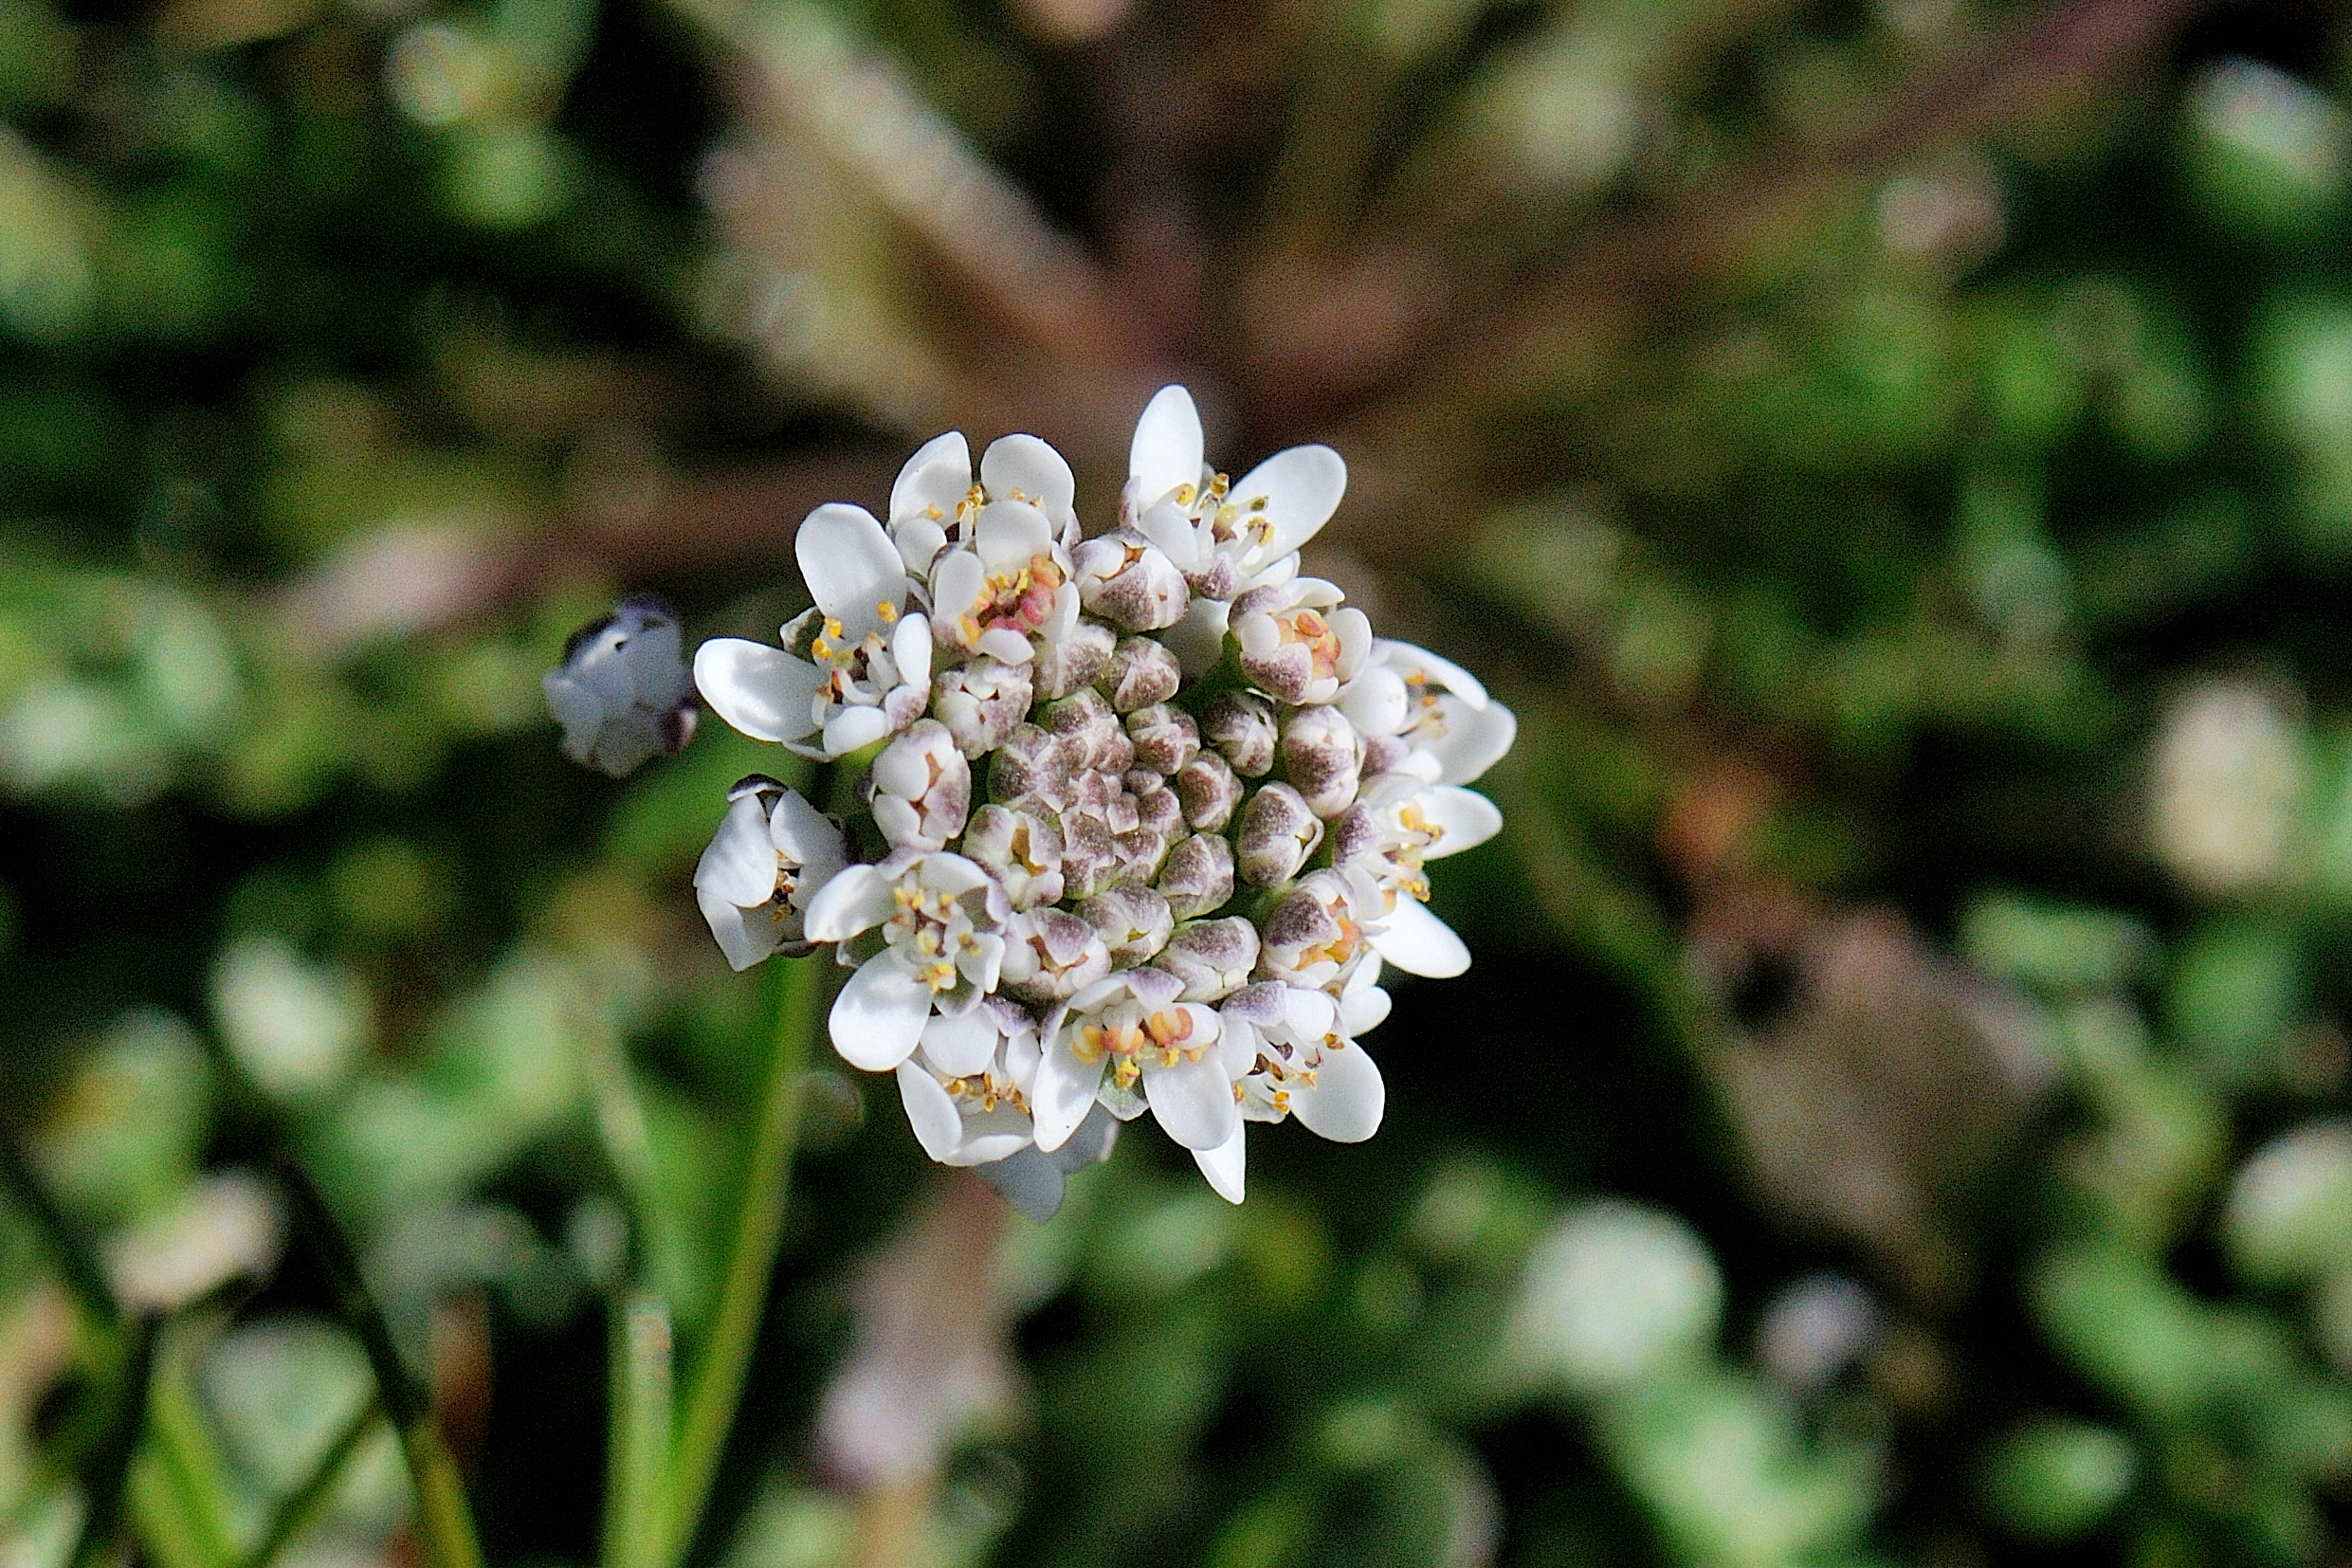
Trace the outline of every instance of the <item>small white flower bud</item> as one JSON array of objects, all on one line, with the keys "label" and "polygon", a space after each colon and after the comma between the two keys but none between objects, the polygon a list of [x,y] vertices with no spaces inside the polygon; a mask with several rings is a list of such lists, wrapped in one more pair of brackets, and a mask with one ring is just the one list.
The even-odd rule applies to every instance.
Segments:
[{"label": "small white flower bud", "polygon": [[1231,843],[1220,834],[1201,833],[1185,837],[1174,846],[1157,884],[1159,891],[1178,918],[1192,918],[1207,914],[1231,900],[1235,885],[1235,862]]},{"label": "small white flower bud", "polygon": [[1181,803],[1186,822],[1193,829],[1206,832],[1221,832],[1229,824],[1246,791],[1230,763],[1216,751],[1202,751],[1174,775],[1173,782]]},{"label": "small white flower bud", "polygon": [[1180,1000],[1205,1002],[1218,1001],[1245,985],[1258,958],[1261,944],[1257,929],[1248,919],[1233,917],[1179,927],[1158,957],[1158,966],[1176,976],[1183,985]]},{"label": "small white flower bud", "polygon": [[1176,775],[1200,753],[1200,734],[1193,717],[1161,702],[1129,712],[1125,726],[1135,748],[1138,762],[1162,775]]},{"label": "small white flower bud", "polygon": [[573,760],[617,777],[628,775],[656,754],[676,754],[692,736],[696,718],[693,679],[682,658],[680,624],[676,613],[656,597],[635,596],[622,602],[612,614],[578,629],[566,644],[562,666],[542,676],[543,694],[550,712],[563,727],[562,749]]},{"label": "small white flower bud", "polygon": [[1038,711],[1037,721],[1062,742],[1064,757],[1072,769],[1123,774],[1134,758],[1133,748],[1117,715],[1102,693],[1089,687],[1045,706]]},{"label": "small white flower bud", "polygon": [[1275,756],[1277,730],[1273,707],[1267,700],[1252,693],[1227,691],[1212,697],[1200,715],[1201,736],[1231,763],[1233,771],[1245,777],[1262,777],[1270,770]]},{"label": "small white flower bud", "polygon": [[1001,973],[1006,991],[1025,1000],[1041,1004],[1065,999],[1110,974],[1110,952],[1101,934],[1080,917],[1058,908],[1045,907],[1015,917],[1011,926]]},{"label": "small white flower bud", "polygon": [[1322,837],[1323,826],[1295,788],[1276,782],[1262,787],[1242,809],[1238,831],[1237,857],[1241,877],[1254,886],[1276,887],[1295,876]]},{"label": "small white flower bud", "polygon": [[1128,637],[1119,644],[1098,684],[1115,709],[1123,714],[1168,701],[1177,693],[1182,682],[1182,672],[1175,654],[1160,643],[1144,637]]},{"label": "small white flower bud", "polygon": [[1296,704],[1332,702],[1368,657],[1372,640],[1369,623],[1360,611],[1341,606],[1339,591],[1327,582],[1302,578],[1279,586],[1251,590],[1233,601],[1229,627],[1239,646],[1241,666],[1255,686],[1281,701]]},{"label": "small white flower bud", "polygon": [[1118,887],[1082,903],[1077,912],[1103,937],[1115,968],[1127,968],[1148,961],[1168,943],[1175,921],[1168,901],[1147,887]]},{"label": "small white flower bud", "polygon": [[1117,637],[1111,628],[1096,622],[1080,622],[1066,637],[1050,639],[1043,636],[1032,639],[1034,695],[1038,702],[1056,700],[1094,684],[1109,663]]},{"label": "small white flower bud", "polygon": [[944,723],[926,718],[917,721],[877,756],[872,768],[870,803],[877,828],[895,848],[937,850],[963,830],[971,805],[972,782],[970,766]]},{"label": "small white flower bud", "polygon": [[989,869],[999,880],[1014,910],[1023,910],[1058,902],[1063,893],[1063,846],[1060,830],[1050,818],[1003,805],[989,804],[975,812],[961,848],[964,854]]},{"label": "small white flower bud", "polygon": [[1076,576],[1085,609],[1130,631],[1151,631],[1170,627],[1182,620],[1189,606],[1189,593],[1182,574],[1161,551],[1138,534],[1123,531],[1084,542],[1075,555]]},{"label": "small white flower bud", "polygon": [[1125,869],[1117,835],[1102,816],[1090,811],[1075,810],[1065,812],[1060,820],[1064,845],[1063,871],[1065,898],[1080,901],[1103,892],[1120,881]]},{"label": "small white flower bud", "polygon": [[1328,818],[1344,810],[1356,799],[1360,780],[1361,744],[1355,727],[1334,707],[1321,706],[1297,709],[1284,726],[1278,753],[1287,776],[1318,815]]},{"label": "small white flower bud", "polygon": [[1031,669],[1026,662],[1009,665],[983,657],[973,664],[941,672],[934,681],[933,715],[944,724],[966,758],[975,758],[999,747],[1027,716],[1032,698]]}]

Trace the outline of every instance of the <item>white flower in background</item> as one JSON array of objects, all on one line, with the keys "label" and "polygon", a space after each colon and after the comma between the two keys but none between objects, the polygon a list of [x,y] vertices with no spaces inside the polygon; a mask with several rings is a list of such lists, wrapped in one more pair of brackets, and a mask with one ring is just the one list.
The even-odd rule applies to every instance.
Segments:
[{"label": "white flower in background", "polygon": [[649,596],[631,596],[607,617],[581,629],[566,644],[562,666],[542,676],[542,687],[547,706],[563,729],[562,750],[574,761],[623,777],[657,754],[675,754],[689,740],[694,729],[693,682],[682,658],[680,619],[665,603]]},{"label": "white flower in background", "polygon": [[869,1070],[892,1070],[915,1050],[935,1010],[948,1015],[969,1012],[996,988],[1005,955],[1005,930],[1011,912],[1005,892],[982,866],[959,854],[901,850],[876,866],[853,866],[829,881],[809,904],[805,928],[810,939],[842,943],[842,958],[858,967],[834,1002],[829,1026],[837,1051],[851,1065]]},{"label": "white flower in background", "polygon": [[884,522],[852,505],[818,507],[794,544],[815,608],[784,629],[783,648],[724,638],[702,646],[693,674],[706,702],[741,732],[847,764],[863,813],[845,830],[770,779],[740,785],[696,877],[697,897],[732,964],[829,943],[850,975],[830,1014],[833,1046],[853,1067],[895,1073],[910,1128],[934,1160],[974,1169],[1026,1213],[1049,1215],[1071,1171],[1106,1154],[1119,1123],[1149,1112],[1223,1196],[1239,1203],[1245,1188],[1245,1123],[1289,1121],[1340,1142],[1371,1138],[1385,1115],[1385,1079],[1358,1041],[1390,1013],[1384,972],[1446,977],[1468,967],[1468,948],[1428,906],[1430,864],[1493,837],[1501,813],[1468,786],[1509,749],[1516,721],[1467,671],[1411,645],[1380,641],[1333,583],[1300,575],[1299,549],[1326,522],[1345,489],[1345,465],[1326,447],[1294,447],[1231,483],[1208,468],[1190,395],[1174,387],[1155,397],[1138,428],[1116,531],[1082,539],[1069,465],[1032,435],[997,440],[975,465],[959,433],[927,442],[898,475]]},{"label": "white flower in background", "polygon": [[736,971],[744,970],[776,952],[806,952],[805,915],[811,898],[848,864],[848,845],[841,828],[775,779],[754,775],[732,787],[728,811],[700,861],[693,879],[698,903],[718,944]]},{"label": "white flower in background", "polygon": [[909,585],[898,548],[879,521],[861,507],[830,502],[808,515],[795,538],[795,556],[815,605],[781,629],[782,649],[740,639],[712,639],[696,651],[693,678],[705,702],[730,724],[752,738],[781,742],[801,755],[832,758],[859,750],[903,728],[923,712],[930,696],[932,636],[927,616],[905,610]]}]

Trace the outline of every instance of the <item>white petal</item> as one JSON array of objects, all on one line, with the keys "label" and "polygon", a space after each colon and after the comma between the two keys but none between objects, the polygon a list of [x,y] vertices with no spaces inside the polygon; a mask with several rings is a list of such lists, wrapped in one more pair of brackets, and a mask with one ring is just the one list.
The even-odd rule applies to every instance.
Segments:
[{"label": "white petal", "polygon": [[1064,1196],[1067,1177],[1054,1160],[1034,1148],[1019,1149],[1003,1159],[975,1167],[975,1172],[1018,1211],[1035,1222],[1045,1223],[1058,1211]]},{"label": "white petal", "polygon": [[1283,998],[1284,1020],[1298,1035],[1311,1039],[1329,1033],[1337,1017],[1337,1006],[1329,995],[1320,991],[1294,986],[1286,989]]},{"label": "white petal", "polygon": [[1035,649],[1027,636],[1012,629],[1000,627],[984,631],[978,641],[979,650],[1007,665],[1026,663],[1034,657]]},{"label": "white petal", "polygon": [[1238,1205],[1244,1201],[1245,1151],[1246,1128],[1238,1125],[1230,1139],[1215,1149],[1193,1151],[1196,1165],[1214,1191],[1230,1202]]},{"label": "white petal", "polygon": [[1443,831],[1438,840],[1424,852],[1427,859],[1440,858],[1466,850],[1490,839],[1502,830],[1503,818],[1500,810],[1486,797],[1466,789],[1448,786],[1430,791],[1420,798],[1424,818]]},{"label": "white petal", "polygon": [[1194,679],[1215,667],[1223,657],[1231,607],[1225,602],[1194,595],[1182,621],[1159,634],[1160,639],[1176,656],[1186,679]]},{"label": "white petal", "polygon": [[693,877],[693,886],[722,898],[741,908],[765,903],[775,893],[778,868],[776,850],[769,831],[768,814],[756,795],[748,793],[731,803],[718,829],[700,860]]},{"label": "white petal", "polygon": [[994,441],[980,458],[980,481],[990,498],[1001,501],[1018,495],[1037,504],[1055,527],[1070,517],[1074,494],[1074,478],[1067,463],[1050,445],[1034,435],[1013,434]]},{"label": "white petal", "polygon": [[1054,532],[1044,512],[1035,503],[997,499],[982,509],[975,527],[975,545],[980,563],[994,574],[1023,566],[1037,556],[1050,553]]},{"label": "white petal", "polygon": [[903,616],[890,641],[891,655],[903,684],[919,687],[928,686],[930,678],[934,647],[929,620],[920,612]]},{"label": "white petal", "polygon": [[898,1065],[896,1075],[905,1113],[919,1143],[933,1160],[945,1164],[957,1153],[963,1140],[963,1123],[952,1095],[925,1069],[910,1059]]},{"label": "white petal", "polygon": [[1164,501],[1146,506],[1135,520],[1135,528],[1176,562],[1196,563],[1202,553],[1200,538],[1191,517],[1169,501]]},{"label": "white petal", "polygon": [[1516,717],[1500,703],[1490,703],[1483,709],[1471,707],[1466,701],[1449,696],[1440,699],[1440,706],[1446,717],[1447,732],[1428,747],[1440,763],[1442,782],[1463,786],[1475,781],[1508,751],[1516,737]]},{"label": "white petal", "polygon": [[1389,992],[1377,985],[1358,990],[1352,987],[1341,1001],[1340,1020],[1343,1030],[1352,1038],[1358,1038],[1376,1029],[1390,1016],[1393,1004]]},{"label": "white petal", "polygon": [[956,1154],[945,1162],[959,1167],[988,1164],[1004,1158],[1033,1142],[1031,1119],[1001,1101],[994,1111],[981,1111],[964,1118],[962,1140]]},{"label": "white petal", "polygon": [[841,708],[824,726],[824,748],[829,757],[841,757],[884,738],[890,733],[890,720],[882,708],[873,706],[851,706]]},{"label": "white petal", "polygon": [[881,608],[885,602],[895,613],[905,595],[905,567],[900,554],[882,524],[861,506],[830,502],[813,510],[802,523],[795,539],[795,556],[805,582],[818,609],[842,624],[844,638],[852,643],[884,625]]},{"label": "white petal", "polygon": [[741,639],[724,638],[706,641],[697,650],[694,665],[695,684],[711,709],[734,728],[756,740],[791,741],[804,738],[816,728],[811,702],[824,679],[812,665],[776,648]]},{"label": "white petal", "polygon": [[1301,1085],[1291,1090],[1289,1103],[1293,1115],[1312,1132],[1336,1142],[1360,1142],[1377,1133],[1384,1112],[1385,1091],[1383,1079],[1368,1053],[1358,1045],[1322,1050],[1312,1086]]},{"label": "white petal", "polygon": [[1336,511],[1345,490],[1346,468],[1339,453],[1326,446],[1293,447],[1266,460],[1235,484],[1230,494],[1247,519],[1261,497],[1265,500],[1264,513],[1272,523],[1271,536],[1259,554],[1269,557],[1297,550],[1317,533]]},{"label": "white petal", "polygon": [[1129,471],[1140,507],[1148,507],[1180,485],[1199,483],[1204,465],[1204,437],[1196,408],[1185,387],[1171,384],[1156,393],[1140,415],[1131,443]]},{"label": "white petal", "polygon": [[846,857],[841,830],[795,792],[788,789],[781,795],[768,824],[773,847],[794,865],[822,871],[828,867],[836,869]]},{"label": "white petal", "polygon": [[1049,1153],[1061,1147],[1085,1120],[1093,1103],[1103,1077],[1103,1062],[1081,1062],[1070,1043],[1058,1039],[1045,1047],[1030,1101],[1038,1148]]},{"label": "white petal", "polygon": [[931,580],[933,603],[951,626],[978,600],[984,588],[986,573],[977,556],[969,550],[957,549],[942,556],[934,569]]},{"label": "white petal", "polygon": [[1153,1113],[1164,1130],[1176,1141],[1191,1149],[1214,1149],[1226,1142],[1241,1123],[1231,1083],[1215,1052],[1206,1052],[1196,1061],[1180,1058],[1172,1066],[1162,1066],[1146,1051],[1142,1084]]},{"label": "white petal", "polygon": [[543,695],[551,714],[565,730],[568,742],[574,731],[584,731],[591,740],[606,711],[606,701],[589,684],[561,670],[552,670],[542,676]]},{"label": "white petal", "polygon": [[1411,713],[1410,695],[1404,678],[1393,669],[1377,664],[1363,670],[1341,694],[1337,706],[1360,733],[1372,736],[1392,736],[1401,729]]},{"label": "white petal", "polygon": [[837,994],[830,1015],[830,1030],[836,1051],[853,1066],[871,1072],[894,1069],[915,1050],[931,1010],[932,989],[886,951],[864,963]]},{"label": "white petal", "polygon": [[810,900],[805,916],[805,933],[813,941],[840,941],[887,921],[895,907],[894,882],[872,866],[852,866],[833,877]]},{"label": "white petal", "polygon": [[976,862],[959,854],[941,852],[926,855],[923,860],[920,880],[923,887],[954,897],[986,886],[993,880],[987,870]]},{"label": "white petal", "polygon": [[1414,645],[1381,638],[1376,653],[1382,664],[1408,676],[1419,674],[1431,683],[1465,700],[1474,708],[1485,708],[1489,699],[1482,684],[1464,667]]},{"label": "white petal", "polygon": [[738,973],[752,967],[775,952],[775,922],[765,911],[750,911],[710,889],[697,887],[696,899],[715,939],[733,969]]},{"label": "white petal", "polygon": [[1468,971],[1471,957],[1460,938],[1424,904],[1408,897],[1400,897],[1395,907],[1380,929],[1369,935],[1372,945],[1383,959],[1407,973],[1431,978],[1449,978]]},{"label": "white petal", "polygon": [[971,1077],[986,1070],[994,1059],[999,1038],[993,1015],[985,1009],[976,1009],[956,1017],[932,1017],[924,1027],[921,1038],[921,1055],[941,1073],[952,1078]]},{"label": "white petal", "polygon": [[903,466],[894,483],[889,503],[889,520],[894,526],[933,507],[950,519],[973,483],[969,447],[961,431],[949,431],[932,439],[918,449]]}]

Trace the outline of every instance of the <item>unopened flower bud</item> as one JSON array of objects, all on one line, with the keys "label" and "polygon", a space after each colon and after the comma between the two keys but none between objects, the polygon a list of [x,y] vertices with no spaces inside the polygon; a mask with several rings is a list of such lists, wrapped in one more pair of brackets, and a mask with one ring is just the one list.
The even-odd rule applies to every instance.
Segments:
[{"label": "unopened flower bud", "polygon": [[1238,831],[1237,859],[1242,878],[1255,886],[1276,887],[1296,875],[1322,838],[1324,828],[1299,792],[1286,784],[1275,783],[1263,786],[1242,809]]},{"label": "unopened flower bud", "polygon": [[1038,723],[1063,742],[1064,756],[1072,769],[1123,773],[1134,757],[1132,747],[1118,718],[1102,693],[1088,687],[1043,707],[1038,712]]},{"label": "unopened flower bud", "polygon": [[1032,698],[1031,669],[1028,663],[1004,664],[988,657],[968,665],[945,670],[935,678],[933,714],[944,723],[966,758],[975,758],[1000,746],[1027,716]]},{"label": "unopened flower bud", "polygon": [[871,776],[871,804],[877,828],[894,848],[937,850],[963,830],[971,804],[972,783],[970,766],[945,725],[935,719],[919,720],[876,757]]},{"label": "unopened flower bud", "polygon": [[1244,788],[1228,760],[1216,751],[1203,751],[1174,775],[1173,782],[1181,803],[1187,824],[1198,831],[1222,832],[1243,797]]},{"label": "unopened flower bud", "polygon": [[1364,754],[1361,770],[1362,776],[1368,778],[1401,768],[1412,755],[1412,744],[1403,736],[1375,734],[1364,737]]},{"label": "unopened flower bud", "polygon": [[1141,535],[1124,530],[1082,543],[1074,558],[1084,609],[1133,632],[1152,631],[1172,626],[1183,619],[1189,605],[1189,593],[1182,574],[1158,547],[1149,543]]},{"label": "unopened flower bud", "polygon": [[1065,637],[1056,639],[1033,638],[1034,654],[1032,661],[1034,696],[1040,702],[1055,700],[1094,684],[1110,660],[1117,638],[1111,628],[1095,622],[1081,622]]},{"label": "unopened flower bud", "polygon": [[1001,975],[1006,991],[1022,999],[1040,1004],[1064,999],[1110,974],[1109,947],[1095,928],[1079,917],[1059,908],[1044,907],[1015,917],[1011,923]]},{"label": "unopened flower bud", "polygon": [[563,729],[562,749],[573,760],[617,777],[629,774],[656,754],[676,754],[692,736],[696,718],[693,679],[682,658],[679,617],[661,601],[647,595],[623,600],[614,613],[577,630],[566,644],[562,666],[541,678],[545,702]]},{"label": "unopened flower bud", "polygon": [[1200,735],[1194,719],[1183,711],[1161,702],[1142,707],[1127,714],[1126,730],[1135,747],[1137,762],[1163,775],[1175,775],[1200,754]]},{"label": "unopened flower bud", "polygon": [[1200,728],[1204,739],[1223,755],[1239,775],[1251,778],[1264,776],[1272,766],[1278,738],[1273,704],[1252,693],[1227,691],[1212,697],[1201,714]]},{"label": "unopened flower bud", "polygon": [[[1139,828],[1159,835],[1164,844],[1171,844],[1184,831],[1185,826],[1180,799],[1157,775],[1138,770],[1129,775],[1131,794],[1135,801]],[[1139,786],[1137,780],[1148,781]]]},{"label": "unopened flower bud", "polygon": [[1082,903],[1077,912],[1103,937],[1115,968],[1123,969],[1148,961],[1168,943],[1175,921],[1168,902],[1150,888],[1129,886],[1111,889]]},{"label": "unopened flower bud", "polygon": [[1128,637],[1119,644],[1098,684],[1115,709],[1123,714],[1157,703],[1162,703],[1175,696],[1182,684],[1182,672],[1175,654],[1160,643],[1144,637]]},{"label": "unopened flower bud", "polygon": [[1119,882],[1124,866],[1116,834],[1101,815],[1089,811],[1070,811],[1062,815],[1064,898],[1080,901],[1103,892]]},{"label": "unopened flower bud", "polygon": [[1235,864],[1231,843],[1220,834],[1201,833],[1186,837],[1174,845],[1157,885],[1176,916],[1188,919],[1207,914],[1231,900],[1235,885]]},{"label": "unopened flower bud", "polygon": [[1288,778],[1319,816],[1329,817],[1346,809],[1356,798],[1360,781],[1361,745],[1355,728],[1335,707],[1323,706],[1296,710],[1284,726],[1278,752]]},{"label": "unopened flower bud", "polygon": [[1260,939],[1256,927],[1246,918],[1236,917],[1190,924],[1177,930],[1157,958],[1157,966],[1176,977],[1183,987],[1179,999],[1199,1002],[1218,1001],[1246,984],[1260,954]]},{"label": "unopened flower bud", "polygon": [[990,792],[998,801],[1048,815],[1062,811],[1070,802],[1072,784],[1071,770],[1059,738],[1033,723],[1018,724],[995,752],[990,765]]},{"label": "unopened flower bud", "polygon": [[975,812],[961,847],[964,854],[992,871],[1002,884],[1014,909],[1022,910],[1057,902],[1063,893],[1063,843],[1059,829],[1048,816],[992,803]]}]

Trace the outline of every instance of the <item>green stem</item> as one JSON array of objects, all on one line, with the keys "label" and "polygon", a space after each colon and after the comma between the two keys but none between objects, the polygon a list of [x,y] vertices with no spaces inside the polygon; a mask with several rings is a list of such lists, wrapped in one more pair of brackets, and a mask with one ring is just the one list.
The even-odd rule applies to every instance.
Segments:
[{"label": "green stem", "polygon": [[330,1502],[353,1456],[373,1429],[383,1409],[377,1397],[372,1395],[362,1401],[313,1465],[305,1478],[279,1503],[262,1538],[238,1560],[238,1568],[264,1568],[314,1523]]},{"label": "green stem", "polygon": [[81,1531],[68,1559],[69,1568],[97,1568],[113,1558],[117,1552],[131,1466],[144,1423],[155,1359],[156,1334],[154,1320],[142,1318],[134,1322],[127,1363],[106,1429],[82,1477],[84,1509]]},{"label": "green stem", "polygon": [[228,1462],[207,1427],[191,1377],[191,1358],[218,1326],[180,1318],[165,1328],[151,1386],[144,1448],[132,1471],[130,1507],[144,1553],[166,1568],[220,1568],[238,1558],[228,1499],[232,1490]]},{"label": "green stem", "polygon": [[602,1557],[603,1568],[664,1568],[670,1526],[665,1496],[673,1425],[673,1339],[667,1305],[659,1296],[645,1294],[613,1305],[611,1356],[608,1463]]},{"label": "green stem", "polygon": [[119,1329],[126,1315],[97,1256],[50,1196],[14,1139],[0,1138],[0,1176],[32,1220],[68,1285],[88,1316],[110,1330]]},{"label": "green stem", "polygon": [[416,1493],[419,1533],[432,1568],[483,1568],[483,1560],[465,1496],[453,1460],[432,1418],[428,1397],[403,1363],[382,1311],[367,1290],[349,1242],[307,1173],[291,1157],[280,1156],[276,1170],[290,1198],[295,1224],[325,1273],[343,1320],[359,1340],[374,1371],[382,1405],[394,1423]]},{"label": "green stem", "polygon": [[773,964],[768,1066],[759,1092],[722,1287],[705,1343],[688,1387],[684,1419],[670,1473],[668,1561],[682,1564],[691,1548],[739,1403],[761,1321],[790,1192],[792,1155],[802,1099],[802,1079],[812,1039],[820,1026],[825,957],[813,957]]}]

